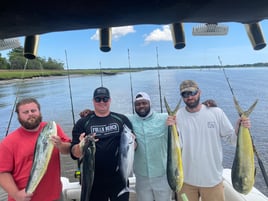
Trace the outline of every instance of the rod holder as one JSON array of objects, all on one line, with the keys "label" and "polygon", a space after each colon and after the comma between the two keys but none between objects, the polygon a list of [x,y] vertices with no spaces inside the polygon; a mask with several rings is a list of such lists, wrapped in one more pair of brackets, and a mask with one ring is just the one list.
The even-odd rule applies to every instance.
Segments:
[{"label": "rod holder", "polygon": [[172,38],[175,50],[176,49],[183,49],[185,46],[185,39],[184,28],[182,23],[174,23],[170,25],[170,29],[172,36]]},{"label": "rod holder", "polygon": [[259,23],[252,23],[250,24],[245,24],[245,28],[247,32],[247,34],[249,38],[254,49],[254,50],[258,50],[262,49],[266,46],[266,42],[265,42],[261,27]]},{"label": "rod holder", "polygon": [[24,48],[24,57],[28,59],[35,59],[37,55],[38,48],[39,42],[39,35],[30,35],[32,36],[27,36],[25,37]]},{"label": "rod holder", "polygon": [[99,28],[100,46],[100,50],[104,52],[109,52],[111,49],[111,40],[112,32],[111,28],[101,28],[100,30]]}]

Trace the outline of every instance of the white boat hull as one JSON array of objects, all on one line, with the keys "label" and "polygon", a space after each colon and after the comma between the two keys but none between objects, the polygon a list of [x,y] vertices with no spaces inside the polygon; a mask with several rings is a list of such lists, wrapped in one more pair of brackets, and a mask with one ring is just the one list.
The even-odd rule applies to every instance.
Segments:
[{"label": "white boat hull", "polygon": [[[235,190],[232,186],[231,179],[231,169],[224,169],[223,174],[224,181],[225,199],[227,201],[268,201],[268,197],[266,196],[257,189],[255,187],[246,195],[241,194],[236,191]],[[63,177],[61,179],[63,186],[63,192],[62,190],[63,197],[63,201],[79,201],[80,199],[81,188],[79,182],[69,182],[69,178]],[[131,177],[130,179],[129,177],[130,183],[130,188],[135,191],[135,177]],[[129,199],[131,200],[129,201],[135,201],[133,200]]]}]

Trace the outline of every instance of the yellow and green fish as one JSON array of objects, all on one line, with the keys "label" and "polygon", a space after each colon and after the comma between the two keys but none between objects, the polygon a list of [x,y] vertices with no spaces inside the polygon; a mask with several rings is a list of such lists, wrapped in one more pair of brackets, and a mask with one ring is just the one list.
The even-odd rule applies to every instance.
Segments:
[{"label": "yellow and green fish", "polygon": [[52,153],[54,146],[51,142],[50,140],[51,136],[56,136],[57,134],[57,130],[56,123],[53,121],[49,121],[44,127],[39,135],[35,146],[34,159],[30,175],[26,188],[26,192],[29,193],[33,193],[43,177],[47,169]]},{"label": "yellow and green fish", "polygon": [[[183,183],[184,178],[183,167],[182,162],[181,147],[179,139],[179,133],[178,133],[176,125],[171,125],[173,126],[168,126],[168,135],[167,166],[167,178],[169,185],[173,191],[178,192],[181,190]],[[171,110],[165,98],[164,96],[165,107],[169,115],[175,115],[179,108],[181,101],[181,99],[179,102],[176,107],[174,111],[171,111]]]},{"label": "yellow and green fish", "polygon": [[[255,178],[255,173],[254,154],[254,150],[253,146],[252,137],[249,129],[244,127],[241,124],[237,135],[237,142],[235,155],[232,167],[231,178],[232,180],[232,184],[235,190],[243,194],[248,194],[251,190],[254,184]],[[255,107],[256,105],[258,100],[256,100],[248,110],[244,112],[239,105],[238,101],[233,96],[236,109],[241,117],[248,117]]]}]

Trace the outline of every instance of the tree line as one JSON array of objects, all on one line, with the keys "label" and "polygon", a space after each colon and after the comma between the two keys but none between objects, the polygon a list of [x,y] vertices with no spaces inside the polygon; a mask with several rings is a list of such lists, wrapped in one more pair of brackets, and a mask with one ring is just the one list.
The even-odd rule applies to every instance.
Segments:
[{"label": "tree line", "polygon": [[[24,49],[22,48],[24,47],[13,48],[8,54],[8,58],[2,57],[1,52],[0,55],[0,70],[20,70],[24,69],[26,59],[23,54]],[[30,60],[29,59],[27,64],[26,69],[31,70],[64,70],[64,63],[58,61],[49,57],[48,59],[39,57],[35,57],[37,58]]]}]

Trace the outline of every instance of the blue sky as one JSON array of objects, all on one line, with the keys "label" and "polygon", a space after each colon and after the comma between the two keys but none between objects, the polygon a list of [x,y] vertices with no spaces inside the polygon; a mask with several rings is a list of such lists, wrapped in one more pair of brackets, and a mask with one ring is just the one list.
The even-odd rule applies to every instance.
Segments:
[{"label": "blue sky", "polygon": [[[111,51],[107,53],[100,51],[97,30],[93,29],[49,33],[41,35],[38,50],[38,56],[45,58],[50,57],[64,63],[67,68],[65,50],[67,53],[68,65],[70,69],[77,69],[125,67],[129,67],[128,50],[129,48],[130,62],[131,67],[153,67],[157,66],[156,48],[158,51],[158,61],[160,66],[175,66],[208,65],[219,65],[218,55],[221,58],[223,65],[263,62],[268,62],[268,47],[257,51],[253,49],[243,24],[239,23],[222,23],[229,26],[229,33],[225,36],[192,36],[192,27],[198,25],[195,23],[184,23],[186,45],[184,49],[178,50],[173,47],[170,30],[168,25],[144,25],[121,27],[113,28],[112,33],[113,31],[112,47]],[[266,20],[260,22],[264,36],[268,39],[268,21]],[[4,57],[8,51],[2,51],[1,53]],[[21,37],[21,44],[24,45],[24,37]]]}]

